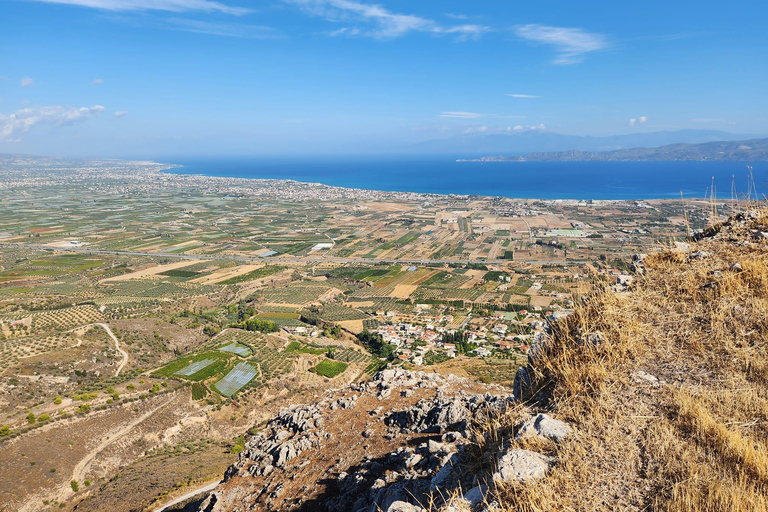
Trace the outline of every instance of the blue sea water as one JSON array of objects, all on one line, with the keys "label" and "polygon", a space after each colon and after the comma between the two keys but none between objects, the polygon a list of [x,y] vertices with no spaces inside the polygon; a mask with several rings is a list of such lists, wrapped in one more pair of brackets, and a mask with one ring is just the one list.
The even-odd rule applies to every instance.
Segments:
[{"label": "blue sea water", "polygon": [[759,194],[768,193],[766,186],[768,163],[720,162],[458,162],[451,156],[409,156],[225,158],[173,159],[169,162],[184,165],[167,172],[213,176],[267,179],[288,179],[305,182],[317,182],[334,186],[390,191],[404,191],[424,193],[500,196],[514,198],[567,199],[656,199],[679,198],[681,190],[685,198],[708,196],[713,177],[718,198],[730,200],[733,183],[738,194],[747,194],[750,170],[746,166],[753,166],[753,179]]}]

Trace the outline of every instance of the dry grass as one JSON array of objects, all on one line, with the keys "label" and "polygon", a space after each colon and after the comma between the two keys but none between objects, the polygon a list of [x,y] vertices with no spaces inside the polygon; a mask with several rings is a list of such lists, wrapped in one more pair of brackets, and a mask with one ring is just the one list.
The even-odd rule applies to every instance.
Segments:
[{"label": "dry grass", "polygon": [[[709,235],[685,252],[662,250],[645,258],[646,274],[637,276],[634,288],[623,294],[605,291],[583,297],[574,314],[554,325],[544,353],[535,359],[535,389],[527,399],[532,408],[545,409],[575,425],[577,433],[561,444],[528,447],[557,457],[557,464],[545,479],[535,484],[510,486],[497,492],[505,510],[526,511],[579,510],[742,511],[768,510],[768,265],[768,244],[753,237],[755,231],[768,231],[768,221],[763,210],[756,218],[737,219],[710,230]],[[518,419],[506,419],[489,429],[499,431],[489,438],[510,435]],[[639,378],[639,370],[657,377],[657,383]],[[589,333],[600,333],[601,343],[588,343]],[[690,257],[694,251],[707,251],[708,258]],[[730,268],[737,261],[742,270]]]}]

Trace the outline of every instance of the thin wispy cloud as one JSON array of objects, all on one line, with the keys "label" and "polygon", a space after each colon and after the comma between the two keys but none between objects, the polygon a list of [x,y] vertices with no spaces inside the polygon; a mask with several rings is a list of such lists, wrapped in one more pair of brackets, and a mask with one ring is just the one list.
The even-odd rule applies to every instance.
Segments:
[{"label": "thin wispy cloud", "polygon": [[514,98],[525,99],[534,99],[541,98],[543,97],[538,95],[522,94],[507,94],[506,96]]},{"label": "thin wispy cloud", "polygon": [[270,27],[245,24],[209,22],[200,20],[177,18],[171,18],[162,21],[170,29],[202,34],[250,39],[271,39],[280,37],[280,32]]},{"label": "thin wispy cloud", "polygon": [[85,120],[104,111],[104,107],[100,105],[79,108],[64,106],[38,106],[21,109],[9,115],[0,114],[0,140],[10,141],[31,129],[36,125],[47,124],[57,126],[68,125]]},{"label": "thin wispy cloud", "polygon": [[637,124],[642,124],[646,123],[648,119],[647,116],[640,116],[637,118],[631,118],[628,123],[630,127],[634,127]]},{"label": "thin wispy cloud", "polygon": [[536,24],[529,24],[513,27],[515,34],[522,38],[538,44],[546,44],[552,46],[558,54],[553,63],[560,65],[579,63],[583,61],[586,54],[608,48],[610,44],[605,36],[587,32],[579,28],[556,27]]},{"label": "thin wispy cloud", "polygon": [[[477,37],[490,29],[482,25],[470,24],[463,24],[446,26],[438,23],[434,20],[415,15],[395,13],[377,4],[369,4],[351,0],[283,0],[289,3],[300,6],[304,11],[314,16],[321,17],[332,22],[354,24],[329,33],[333,35],[359,35],[380,38],[396,38],[411,32],[421,32],[439,35],[455,35],[461,38]],[[370,25],[366,27],[354,26],[357,24]]]},{"label": "thin wispy cloud", "polygon": [[456,111],[448,111],[446,112],[442,112],[439,117],[448,118],[471,119],[476,119],[484,117],[488,117],[484,114],[470,112]]},{"label": "thin wispy cloud", "polygon": [[103,79],[99,78],[96,79],[92,81],[92,85],[99,85],[103,83]]},{"label": "thin wispy cloud", "polygon": [[472,119],[487,118],[523,119],[527,116],[513,115],[505,115],[481,113],[462,111],[445,111],[438,115],[443,118]]},{"label": "thin wispy cloud", "polygon": [[714,123],[723,122],[726,120],[719,118],[696,118],[691,120],[691,122],[696,123]]},{"label": "thin wispy cloud", "polygon": [[128,111],[117,111],[114,113],[114,117],[117,118],[126,117],[124,116],[128,115]]},{"label": "thin wispy cloud", "polygon": [[20,85],[23,87],[29,87],[34,85],[34,80],[29,77],[25,77],[20,80]]},{"label": "thin wispy cloud", "polygon": [[153,10],[173,12],[187,12],[191,11],[212,12],[219,12],[225,14],[240,16],[254,11],[248,8],[231,6],[212,0],[29,0],[40,2],[61,4],[113,11],[148,11]]}]

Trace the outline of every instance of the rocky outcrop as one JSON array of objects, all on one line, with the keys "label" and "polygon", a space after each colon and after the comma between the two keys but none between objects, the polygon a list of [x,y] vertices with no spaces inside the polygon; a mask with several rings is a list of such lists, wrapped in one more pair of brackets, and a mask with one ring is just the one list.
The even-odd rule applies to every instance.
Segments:
[{"label": "rocky outcrop", "polygon": [[[385,370],[370,381],[334,391],[312,404],[285,408],[260,432],[249,439],[237,462],[227,470],[224,482],[197,507],[198,512],[265,510],[392,512],[434,511],[453,512],[484,509],[489,494],[496,482],[526,482],[542,477],[554,462],[549,456],[513,448],[511,438],[495,453],[493,447],[480,454],[473,427],[503,414],[515,404],[515,398],[500,387],[475,383],[457,377],[400,370]],[[558,441],[571,433],[570,426],[546,415],[537,415],[515,429],[518,436],[537,435]],[[479,457],[486,463],[482,468],[475,465]]]}]

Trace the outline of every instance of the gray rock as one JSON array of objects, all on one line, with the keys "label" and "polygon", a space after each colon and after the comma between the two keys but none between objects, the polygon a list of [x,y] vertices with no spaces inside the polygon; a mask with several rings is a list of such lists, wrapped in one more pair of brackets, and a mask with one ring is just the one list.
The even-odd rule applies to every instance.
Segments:
[{"label": "gray rock", "polygon": [[551,466],[553,462],[552,458],[539,453],[520,449],[507,450],[498,462],[498,470],[493,474],[492,479],[498,482],[527,482],[544,477]]},{"label": "gray rock", "polygon": [[423,510],[422,508],[400,500],[392,502],[385,512],[422,512]]},{"label": "gray rock", "polygon": [[526,367],[519,367],[516,373],[513,384],[513,395],[515,399],[519,401],[523,399],[523,397],[531,391],[531,371]]},{"label": "gray rock", "polygon": [[531,435],[536,435],[550,439],[556,442],[560,442],[572,433],[572,428],[566,423],[562,421],[554,419],[546,414],[538,414],[528,420],[521,426],[516,435],[516,440]]},{"label": "gray rock", "polygon": [[699,250],[699,251],[694,252],[689,255],[689,259],[706,259],[710,257],[712,255],[708,252]]},{"label": "gray rock", "polygon": [[429,453],[431,454],[435,454],[442,450],[445,446],[443,444],[438,442],[431,439],[428,442],[427,448]]},{"label": "gray rock", "polygon": [[476,506],[484,501],[488,490],[486,486],[476,486],[466,492],[463,496],[464,500],[468,501],[471,507]]},{"label": "gray rock", "polygon": [[741,265],[738,261],[730,266],[730,270],[734,272],[740,272],[743,270]]}]

